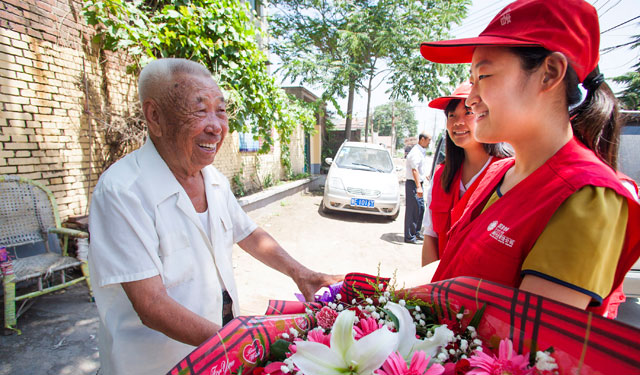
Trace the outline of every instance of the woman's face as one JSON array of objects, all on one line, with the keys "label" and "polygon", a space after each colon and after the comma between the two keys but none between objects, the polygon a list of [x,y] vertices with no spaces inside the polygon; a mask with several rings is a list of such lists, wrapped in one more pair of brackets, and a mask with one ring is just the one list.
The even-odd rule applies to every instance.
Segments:
[{"label": "woman's face", "polygon": [[522,69],[520,58],[506,48],[500,47],[479,47],[474,50],[472,61],[470,80],[472,84],[472,89],[466,103],[475,114],[477,123],[475,137],[481,143],[513,142],[528,136],[528,126],[536,126],[531,111],[536,111],[537,96],[536,85],[532,84],[537,77],[538,72],[526,72]]},{"label": "woman's face", "polygon": [[454,143],[455,145],[464,149],[478,144],[474,137],[476,129],[476,117],[470,108],[466,107],[464,101],[460,100],[454,111],[447,113],[447,130],[450,138]]}]

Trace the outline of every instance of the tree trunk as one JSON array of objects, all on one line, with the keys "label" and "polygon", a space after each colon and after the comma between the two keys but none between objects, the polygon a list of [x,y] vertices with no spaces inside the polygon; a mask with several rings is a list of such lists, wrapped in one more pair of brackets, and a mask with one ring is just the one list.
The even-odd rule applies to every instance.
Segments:
[{"label": "tree trunk", "polygon": [[366,111],[365,136],[365,142],[369,141],[368,140],[368,137],[370,121],[370,115],[369,117],[370,109],[370,104],[372,91],[371,87],[372,85],[373,75],[370,75],[368,87],[367,92],[368,94]]},{"label": "tree trunk", "polygon": [[345,138],[347,141],[351,141],[351,126],[352,122],[353,104],[355,92],[355,80],[352,80],[349,85],[348,103],[347,110],[345,128]]}]

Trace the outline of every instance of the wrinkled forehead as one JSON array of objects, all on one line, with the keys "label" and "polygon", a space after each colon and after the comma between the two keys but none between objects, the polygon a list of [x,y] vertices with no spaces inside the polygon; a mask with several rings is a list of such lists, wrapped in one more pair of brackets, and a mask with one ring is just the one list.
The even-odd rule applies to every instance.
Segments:
[{"label": "wrinkled forehead", "polygon": [[221,90],[213,78],[209,76],[186,74],[176,74],[167,85],[167,91],[165,94],[167,98],[173,101],[179,101],[185,104],[195,104],[207,101],[220,101],[224,102],[224,97]]}]

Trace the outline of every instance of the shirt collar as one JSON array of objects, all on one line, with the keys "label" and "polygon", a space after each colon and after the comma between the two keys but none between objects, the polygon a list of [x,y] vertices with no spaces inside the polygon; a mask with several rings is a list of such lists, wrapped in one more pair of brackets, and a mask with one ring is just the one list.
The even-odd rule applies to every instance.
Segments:
[{"label": "shirt collar", "polygon": [[[140,177],[144,180],[142,183],[153,188],[146,190],[154,204],[158,204],[174,194],[186,194],[186,192],[180,184],[156,149],[151,139],[148,137],[144,144],[138,151],[137,157],[141,173]],[[206,186],[222,185],[224,176],[219,173],[214,173],[214,168],[210,165],[201,170]]]}]

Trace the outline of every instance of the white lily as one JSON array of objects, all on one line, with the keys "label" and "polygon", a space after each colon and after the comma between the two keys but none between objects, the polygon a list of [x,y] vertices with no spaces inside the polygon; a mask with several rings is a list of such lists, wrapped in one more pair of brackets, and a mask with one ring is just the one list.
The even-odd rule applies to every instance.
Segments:
[{"label": "white lily", "polygon": [[399,345],[397,350],[406,360],[410,360],[414,352],[419,351],[423,351],[427,356],[434,357],[437,353],[440,347],[446,346],[454,337],[454,333],[444,325],[436,328],[433,337],[422,339],[416,339],[416,329],[409,311],[404,307],[392,302],[388,302],[384,307],[393,313],[398,318],[399,327],[397,328],[399,336]]},{"label": "white lily", "polygon": [[397,349],[398,335],[383,327],[357,341],[354,339],[353,328],[355,320],[355,312],[348,310],[344,310],[338,315],[332,329],[330,347],[320,343],[305,341],[296,341],[296,353],[289,357],[304,375],[334,375],[347,374],[370,375],[375,370],[381,367],[390,354]]}]

